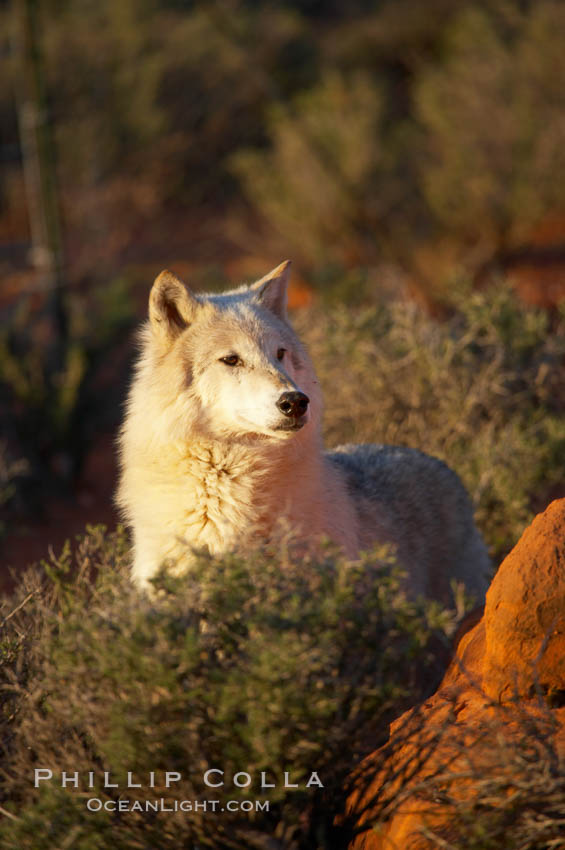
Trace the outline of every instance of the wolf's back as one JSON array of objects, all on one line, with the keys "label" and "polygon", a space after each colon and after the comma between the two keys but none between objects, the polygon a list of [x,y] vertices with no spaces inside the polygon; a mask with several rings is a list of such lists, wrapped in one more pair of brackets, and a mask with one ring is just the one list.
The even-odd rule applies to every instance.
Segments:
[{"label": "wolf's back", "polygon": [[479,604],[483,602],[488,582],[490,563],[486,547],[474,524],[471,500],[457,474],[441,461],[414,449],[370,444],[370,445],[342,445],[326,456],[333,466],[338,468],[345,480],[349,495],[355,505],[359,526],[360,549],[368,549],[380,542],[392,543],[396,549],[398,560],[407,573],[407,586],[412,595],[423,594],[447,602],[451,600],[450,581],[454,579],[464,584],[467,590]]}]

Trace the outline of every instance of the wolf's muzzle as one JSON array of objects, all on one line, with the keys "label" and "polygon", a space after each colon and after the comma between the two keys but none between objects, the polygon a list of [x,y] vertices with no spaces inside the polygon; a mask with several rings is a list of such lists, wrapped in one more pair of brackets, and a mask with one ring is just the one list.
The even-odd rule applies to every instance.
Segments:
[{"label": "wolf's muzzle", "polygon": [[303,393],[299,391],[289,391],[282,394],[276,403],[277,408],[287,417],[298,418],[303,416],[307,410],[309,402],[309,398]]}]

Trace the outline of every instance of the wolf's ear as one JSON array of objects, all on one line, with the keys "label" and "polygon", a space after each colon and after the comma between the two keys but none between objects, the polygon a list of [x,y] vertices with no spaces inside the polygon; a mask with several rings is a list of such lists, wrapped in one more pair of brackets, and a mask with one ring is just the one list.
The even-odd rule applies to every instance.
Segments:
[{"label": "wolf's ear", "polygon": [[165,270],[158,275],[151,290],[149,301],[149,316],[152,327],[161,337],[172,340],[191,324],[201,303],[196,298],[174,274]]},{"label": "wolf's ear", "polygon": [[257,300],[281,319],[287,322],[287,289],[290,277],[290,267],[291,263],[287,260],[274,269],[262,278],[250,286],[250,291],[254,292]]}]

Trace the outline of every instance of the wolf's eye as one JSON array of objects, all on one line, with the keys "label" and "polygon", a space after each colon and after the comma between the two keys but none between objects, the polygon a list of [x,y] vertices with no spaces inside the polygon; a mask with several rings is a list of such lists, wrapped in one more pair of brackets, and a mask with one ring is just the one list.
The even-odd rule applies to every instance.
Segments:
[{"label": "wolf's eye", "polygon": [[282,361],[286,352],[286,349],[284,348],[279,348],[277,352],[277,359],[280,361]]},{"label": "wolf's eye", "polygon": [[220,362],[222,362],[231,367],[242,365],[242,362],[240,358],[237,354],[233,354],[225,357],[220,358]]}]

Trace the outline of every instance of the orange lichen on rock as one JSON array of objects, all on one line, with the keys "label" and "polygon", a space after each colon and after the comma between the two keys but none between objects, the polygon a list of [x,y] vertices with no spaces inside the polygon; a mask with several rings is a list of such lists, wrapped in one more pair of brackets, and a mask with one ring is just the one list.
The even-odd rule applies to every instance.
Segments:
[{"label": "orange lichen on rock", "polygon": [[[524,742],[524,729],[532,722],[537,730],[546,730],[559,753],[565,754],[565,498],[552,503],[543,514],[538,515],[500,567],[487,594],[484,614],[478,623],[460,638],[455,656],[437,692],[416,710],[405,714],[391,725],[389,742],[366,760],[357,773],[357,789],[348,799],[348,813],[356,822],[356,829],[378,821],[380,826],[357,834],[349,850],[425,850],[439,845],[425,837],[425,830],[444,828],[443,836],[449,836],[448,817],[441,789],[447,788],[446,774],[460,777],[449,785],[450,798],[465,799],[476,793],[477,776],[501,775],[512,767],[516,744]],[[430,792],[432,779],[440,790],[435,798]],[[366,781],[372,766],[376,774]],[[427,781],[427,791],[420,792]]]}]

